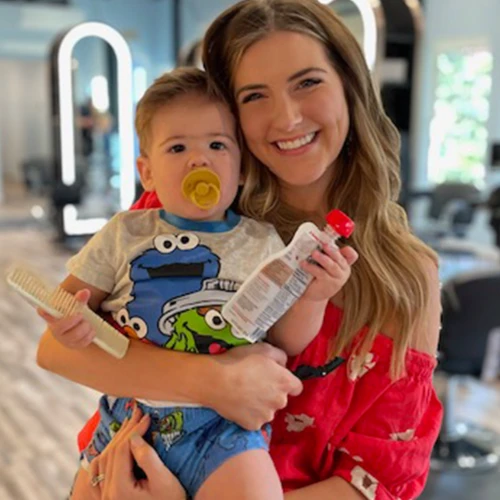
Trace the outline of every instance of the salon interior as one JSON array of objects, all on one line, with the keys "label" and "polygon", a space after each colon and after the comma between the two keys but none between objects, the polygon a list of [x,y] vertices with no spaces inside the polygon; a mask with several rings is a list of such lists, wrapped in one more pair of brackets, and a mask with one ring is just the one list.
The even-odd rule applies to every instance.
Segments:
[{"label": "salon interior", "polygon": [[[199,41],[211,20],[234,1],[223,0],[0,0],[0,325],[0,498],[16,500],[65,499],[77,465],[76,433],[95,409],[98,394],[41,370],[35,363],[36,346],[44,325],[31,306],[9,288],[3,276],[14,262],[28,263],[32,269],[56,283],[65,276],[65,261],[116,212],[127,209],[140,193],[134,160],[138,147],[132,126],[135,106],[149,84],[162,73],[180,65],[200,65]],[[360,42],[386,110],[402,135],[401,166],[403,185],[400,201],[415,232],[439,253],[442,288],[443,317],[435,384],[445,408],[445,419],[432,456],[430,476],[421,500],[493,500],[500,498],[500,32],[500,4],[499,0],[336,0],[323,2],[339,14]]]}]

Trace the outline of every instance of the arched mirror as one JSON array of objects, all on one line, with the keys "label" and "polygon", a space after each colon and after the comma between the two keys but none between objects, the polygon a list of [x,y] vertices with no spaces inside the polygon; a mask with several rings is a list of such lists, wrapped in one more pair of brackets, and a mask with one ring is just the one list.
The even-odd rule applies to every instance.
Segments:
[{"label": "arched mirror", "polygon": [[132,78],[132,61],[127,43],[117,31],[102,23],[83,23],[63,34],[53,45],[51,57],[52,85],[52,106],[55,168],[56,174],[53,198],[59,232],[61,237],[92,234],[101,228],[110,216],[120,210],[128,208],[134,199],[135,191],[133,119]]},{"label": "arched mirror", "polygon": [[329,6],[341,17],[343,21],[353,34],[360,45],[363,49],[367,63],[370,68],[376,75],[380,61],[383,56],[384,24],[384,17],[379,2],[368,0],[319,0],[320,2]]}]

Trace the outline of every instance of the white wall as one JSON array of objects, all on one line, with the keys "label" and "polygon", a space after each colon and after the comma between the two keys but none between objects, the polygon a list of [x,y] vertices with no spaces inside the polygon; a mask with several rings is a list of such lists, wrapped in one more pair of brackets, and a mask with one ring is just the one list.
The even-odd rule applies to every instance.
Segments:
[{"label": "white wall", "polygon": [[17,181],[21,181],[21,161],[31,157],[46,157],[50,156],[51,137],[49,127],[49,107],[47,98],[49,94],[48,81],[48,69],[46,61],[24,60],[0,60],[0,96],[9,96],[0,100],[1,161],[6,179]]}]

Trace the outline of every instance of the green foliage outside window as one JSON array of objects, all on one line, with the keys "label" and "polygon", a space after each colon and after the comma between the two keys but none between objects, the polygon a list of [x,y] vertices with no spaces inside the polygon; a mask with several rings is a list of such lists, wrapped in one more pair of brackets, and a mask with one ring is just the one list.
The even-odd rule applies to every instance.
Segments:
[{"label": "green foliage outside window", "polygon": [[485,50],[466,49],[443,52],[437,56],[437,82],[435,94],[434,115],[431,123],[429,155],[428,159],[430,180],[436,183],[447,181],[471,182],[477,184],[482,184],[485,174],[485,161],[487,146],[487,132],[486,125],[489,113],[489,101],[492,81],[491,76],[493,61],[492,54]]}]

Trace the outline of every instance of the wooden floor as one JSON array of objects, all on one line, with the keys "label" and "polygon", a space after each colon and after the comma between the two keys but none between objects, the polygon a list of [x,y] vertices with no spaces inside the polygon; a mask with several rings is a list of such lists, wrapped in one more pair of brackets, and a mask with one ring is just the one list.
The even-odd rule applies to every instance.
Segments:
[{"label": "wooden floor", "polygon": [[[8,289],[2,278],[0,285],[0,499],[27,500],[53,500],[65,498],[77,466],[76,434],[82,424],[96,407],[97,393],[50,374],[37,367],[35,360],[36,345],[44,324],[31,307]],[[6,267],[12,260],[29,262],[31,266],[43,274],[58,280],[64,275],[64,264],[68,255],[53,245],[47,233],[27,228],[21,231],[0,231],[0,273],[3,277]]]},{"label": "wooden floor", "polygon": [[[0,500],[56,500],[65,498],[78,462],[76,434],[86,419],[95,409],[98,394],[45,372],[35,365],[36,344],[44,325],[32,308],[8,289],[3,279],[6,268],[14,261],[26,261],[33,268],[57,281],[64,277],[64,264],[70,254],[54,244],[52,234],[46,225],[36,225],[27,210],[12,204],[9,209],[0,206],[0,337]],[[462,388],[458,409],[459,415],[500,432],[500,387],[485,386],[475,383]],[[424,495],[425,500],[443,500],[456,497],[448,494],[434,477],[431,486]],[[499,475],[483,475],[479,483],[489,486],[487,491],[500,491]],[[481,494],[481,487],[474,486],[473,496],[464,496],[478,500],[498,500],[500,495],[491,497],[489,493]]]}]

